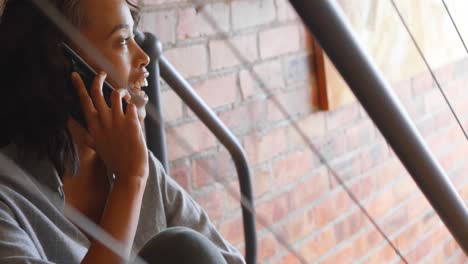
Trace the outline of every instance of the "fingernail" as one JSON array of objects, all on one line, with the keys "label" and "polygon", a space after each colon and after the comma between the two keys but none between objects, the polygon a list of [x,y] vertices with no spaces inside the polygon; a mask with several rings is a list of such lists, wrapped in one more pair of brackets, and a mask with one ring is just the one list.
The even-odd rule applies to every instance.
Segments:
[{"label": "fingernail", "polygon": [[100,74],[101,76],[106,77],[107,75],[107,73],[103,71],[101,71]]},{"label": "fingernail", "polygon": [[72,78],[76,78],[78,73],[74,71],[71,73]]}]

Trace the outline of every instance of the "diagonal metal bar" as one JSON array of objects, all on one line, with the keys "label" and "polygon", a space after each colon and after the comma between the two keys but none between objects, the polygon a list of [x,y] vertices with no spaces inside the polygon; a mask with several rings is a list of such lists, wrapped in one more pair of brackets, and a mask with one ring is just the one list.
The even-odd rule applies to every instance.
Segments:
[{"label": "diagonal metal bar", "polygon": [[370,58],[360,45],[345,17],[335,1],[321,0],[289,0],[324,49],[356,96],[413,178],[416,183],[466,254],[468,254],[468,211],[466,206],[440,165],[431,153],[409,117],[388,84]]}]

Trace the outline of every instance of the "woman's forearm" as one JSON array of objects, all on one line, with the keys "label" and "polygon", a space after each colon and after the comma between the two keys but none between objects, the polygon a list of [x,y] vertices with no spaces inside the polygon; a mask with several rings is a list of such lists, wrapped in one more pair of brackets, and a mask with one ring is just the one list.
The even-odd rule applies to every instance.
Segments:
[{"label": "woman's forearm", "polygon": [[[126,250],[125,255],[129,256],[131,251],[139,219],[143,195],[146,184],[146,178],[128,177],[117,177],[109,197],[108,203],[100,222],[100,226],[124,246]],[[114,253],[105,246],[94,240],[82,262],[83,263],[122,263],[123,261],[119,256]]]}]

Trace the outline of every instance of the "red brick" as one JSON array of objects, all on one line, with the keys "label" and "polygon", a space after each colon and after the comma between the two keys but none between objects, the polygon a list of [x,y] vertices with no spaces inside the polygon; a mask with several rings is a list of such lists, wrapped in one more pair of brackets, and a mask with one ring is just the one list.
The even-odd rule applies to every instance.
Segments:
[{"label": "red brick", "polygon": [[333,194],[322,201],[315,207],[315,220],[317,227],[321,227],[326,225],[344,212],[351,208],[352,202],[344,191],[340,191]]},{"label": "red brick", "polygon": [[[385,217],[384,221],[380,224],[380,226],[388,236],[393,234],[408,224],[408,222],[413,218],[409,218],[408,213],[408,209],[409,205],[407,204],[402,208],[400,208],[389,215]],[[415,201],[415,199],[414,199],[410,201],[410,203]],[[395,206],[397,206],[396,203]]]},{"label": "red brick", "polygon": [[200,96],[211,108],[215,108],[221,106],[230,104],[235,102],[237,97],[238,87],[237,89],[236,77],[233,73],[229,75],[215,77],[202,81],[194,85],[194,88]]},{"label": "red brick", "polygon": [[210,219],[214,220],[218,220],[224,216],[224,205],[225,195],[226,195],[224,191],[219,189],[214,189],[197,194],[194,198],[207,213]]},{"label": "red brick", "polygon": [[407,175],[406,171],[401,163],[398,159],[391,159],[393,160],[388,160],[380,167],[375,171],[372,172],[373,177],[376,177],[377,184],[377,188],[381,189],[394,180],[402,176],[403,175]]},{"label": "red brick", "polygon": [[262,59],[266,59],[298,51],[300,47],[300,41],[299,30],[296,25],[289,25],[280,27],[268,29],[259,33],[259,38],[260,54]]},{"label": "red brick", "polygon": [[219,114],[220,118],[226,126],[230,128],[235,134],[243,134],[247,133],[251,131],[261,123],[265,119],[266,113],[266,104],[262,101],[252,101],[238,106],[237,105],[234,109],[223,112]]},{"label": "red brick", "polygon": [[181,99],[171,90],[161,91],[161,97],[162,109],[163,119],[168,122],[174,121],[183,117],[183,104]]},{"label": "red brick", "polygon": [[360,114],[359,111],[359,106],[356,104],[348,104],[337,109],[326,113],[326,118],[327,130],[333,130],[344,126],[352,123],[359,119]]},{"label": "red brick", "polygon": [[321,261],[319,262],[321,263],[328,264],[345,263],[350,262],[353,260],[355,260],[354,255],[354,249],[352,244],[347,246],[346,246],[338,251],[338,252],[328,257]]},{"label": "red brick", "polygon": [[445,256],[453,256],[457,249],[461,248],[460,247],[456,241],[452,238],[451,238],[444,247],[443,251]]},{"label": "red brick", "polygon": [[282,87],[284,87],[285,83],[282,69],[281,64],[277,61],[271,61],[254,66],[253,71],[246,70],[240,71],[240,82],[242,93],[244,99],[259,94],[264,94],[268,92],[274,91]]},{"label": "red brick", "polygon": [[168,11],[160,11],[154,12],[142,13],[141,20],[141,29],[144,31],[148,31],[156,35],[160,41],[164,44],[170,44],[175,43],[176,37],[175,29],[176,27],[176,13],[172,9]]},{"label": "red brick", "polygon": [[467,256],[462,252],[461,252],[456,259],[456,263],[464,263],[466,264],[468,261],[468,256]]},{"label": "red brick", "polygon": [[328,185],[328,175],[323,167],[320,171],[316,172],[316,175],[309,177],[305,180],[298,183],[292,190],[289,195],[290,203],[289,207],[291,212],[302,208],[312,203],[323,194],[329,190]]},{"label": "red brick", "polygon": [[331,189],[341,185],[340,184],[339,180],[343,182],[347,182],[351,179],[355,179],[361,175],[361,163],[360,156],[356,154],[357,155],[352,155],[348,156],[343,159],[341,159],[331,162],[330,165],[335,173],[339,178],[334,177],[331,171],[329,176],[331,176],[330,181]]},{"label": "red brick", "polygon": [[372,228],[368,231],[358,236],[358,238],[353,241],[352,240],[352,244],[354,249],[354,256],[356,259],[361,258],[366,255],[374,248],[384,241],[384,240],[381,234],[373,227],[370,227]]},{"label": "red brick", "polygon": [[333,134],[331,133],[317,140],[313,144],[320,154],[326,161],[330,162],[340,157],[346,153],[346,140],[344,136],[340,133],[335,133]]},{"label": "red brick", "polygon": [[192,177],[193,185],[196,189],[197,188],[203,187],[215,182],[214,175],[216,172],[214,157],[210,156],[206,157],[205,157],[198,159],[196,159],[192,161]]},{"label": "red brick", "polygon": [[244,238],[243,233],[243,229],[242,227],[243,225],[241,216],[237,216],[226,220],[221,223],[218,228],[219,231],[225,239],[231,243],[231,244],[236,245],[242,242]]},{"label": "red brick", "polygon": [[267,168],[259,168],[261,169],[257,169],[253,170],[252,175],[252,179],[255,197],[261,197],[262,195],[272,191],[273,182],[273,178],[271,170]]},{"label": "red brick", "polygon": [[401,180],[395,185],[390,188],[383,191],[379,193],[376,197],[372,198],[366,206],[371,216],[378,219],[384,215],[393,207],[397,205],[405,199],[409,197],[411,193],[417,190],[414,183],[410,177],[406,177]]},{"label": "red brick", "polygon": [[170,177],[176,181],[179,185],[189,192],[191,190],[190,187],[190,170],[187,164],[177,164],[179,165],[171,166],[170,169]]},{"label": "red brick", "polygon": [[214,137],[210,131],[202,124],[198,122],[191,122],[193,123],[188,123],[175,127],[168,128],[166,131],[168,151],[169,160],[175,160],[215,146],[216,145],[216,141]]},{"label": "red brick", "polygon": [[386,243],[384,247],[378,250],[377,252],[373,253],[370,257],[366,259],[366,260],[362,262],[368,264],[379,263],[388,263],[396,259],[398,257],[397,256],[393,249],[390,245]]},{"label": "red brick", "polygon": [[304,176],[312,170],[312,155],[309,150],[304,150],[299,152],[293,153],[289,155],[285,158],[281,160],[276,161],[273,168],[274,174],[274,180],[276,188],[284,186],[292,182],[296,179]]},{"label": "red brick", "polygon": [[[439,161],[445,171],[450,171],[459,166],[460,164],[465,162],[465,158],[468,154],[468,148],[464,146],[463,142],[467,142],[464,139],[459,146],[460,147],[455,147],[441,157],[440,156]],[[453,143],[457,143],[454,140]]]},{"label": "red brick", "polygon": [[422,194],[423,193],[418,193],[417,198],[413,199],[408,203],[407,208],[408,219],[414,219],[421,216],[423,213],[427,213],[429,209],[430,210],[431,210],[431,206],[427,200]]},{"label": "red brick", "polygon": [[376,191],[376,178],[371,176],[366,176],[362,178],[358,181],[352,185],[351,184],[350,188],[353,193],[357,198],[360,201],[367,198],[368,197],[375,191]]},{"label": "red brick", "polygon": [[301,39],[301,48],[302,48],[310,54],[313,54],[314,50],[314,38],[310,32],[307,26],[306,27],[303,23],[299,23],[299,27]]},{"label": "red brick", "polygon": [[291,253],[289,253],[289,254],[283,257],[279,260],[274,263],[278,264],[301,264],[304,262],[301,262],[295,254]]},{"label": "red brick", "polygon": [[239,183],[236,179],[235,181],[228,182],[229,190],[230,191],[226,190],[227,194],[226,211],[230,212],[231,214],[236,211],[241,212],[240,192],[240,188]]},{"label": "red brick", "polygon": [[260,25],[268,23],[274,21],[276,16],[275,11],[274,0],[238,0],[236,1],[232,1],[231,7],[232,21],[233,26],[234,30],[237,30]]},{"label": "red brick", "polygon": [[360,210],[355,210],[354,212],[349,215],[345,218],[334,224],[335,236],[337,243],[338,243],[345,240],[349,238],[360,230],[365,227],[365,222],[366,220],[363,214]]},{"label": "red brick", "polygon": [[275,255],[278,251],[276,239],[271,235],[270,234],[265,237],[259,239],[258,255],[258,259],[262,264],[263,262],[262,261],[267,259]]},{"label": "red brick", "polygon": [[285,141],[285,132],[283,128],[279,128],[271,131],[266,134],[262,136],[258,135],[252,135],[245,138],[244,143],[245,150],[247,154],[248,159],[251,165],[254,165],[259,163],[270,159],[280,154],[284,150],[286,146]]},{"label": "red brick", "polygon": [[320,257],[331,249],[336,246],[336,240],[335,242],[334,232],[332,228],[327,228],[319,233],[319,234],[312,239],[304,243],[300,250],[300,254],[309,262],[307,263],[312,263]]},{"label": "red brick", "polygon": [[256,204],[257,213],[258,217],[262,220],[266,221],[266,223],[258,222],[258,229],[264,229],[264,224],[271,225],[277,222],[287,216],[289,212],[289,194],[286,192],[273,197],[271,200]]},{"label": "red brick", "polygon": [[315,87],[315,82],[314,77],[315,73],[313,64],[314,62],[312,54],[308,54],[304,55],[302,54],[293,56],[289,56],[283,60],[283,66],[285,78],[287,83],[287,87],[294,87],[300,84],[306,84],[303,86],[307,86],[308,90]]},{"label": "red brick", "polygon": [[214,158],[216,163],[216,174],[225,179],[232,177],[232,178],[237,180],[237,174],[235,164],[231,156],[228,151],[224,148],[221,148],[216,154]]},{"label": "red brick", "polygon": [[200,75],[206,74],[208,69],[208,62],[206,48],[202,45],[195,45],[193,46],[178,48],[171,49],[164,52],[165,56],[172,65],[186,78],[192,77]]},{"label": "red brick", "polygon": [[439,156],[446,152],[451,146],[451,139],[456,138],[457,138],[457,133],[458,133],[457,129],[452,127],[453,128],[444,129],[443,131],[439,131],[433,135],[427,138],[426,139],[427,144],[434,155]]},{"label": "red brick", "polygon": [[211,68],[215,70],[235,66],[241,64],[247,63],[251,63],[255,62],[258,58],[257,45],[257,39],[255,34],[246,34],[225,39],[217,40],[210,41],[209,46],[211,62]]},{"label": "red brick", "polygon": [[[227,32],[229,29],[229,8],[227,4],[223,3],[217,3],[213,4],[203,5],[202,9],[199,10],[194,7],[190,7],[178,10],[179,22],[177,28],[177,35],[179,39],[183,39],[197,37],[214,34],[220,32]],[[212,21],[214,25],[210,24]]]},{"label": "red brick", "polygon": [[280,233],[286,241],[291,244],[301,240],[317,229],[314,223],[314,219],[312,215],[314,211],[310,210],[305,211],[300,213],[288,219],[287,223],[282,224],[280,228]]},{"label": "red brick", "polygon": [[287,132],[288,145],[292,147],[314,145],[313,139],[322,136],[325,132],[325,117],[324,112],[315,112],[303,118],[297,120],[292,124],[288,127]]},{"label": "red brick", "polygon": [[428,223],[424,223],[425,219],[420,222],[412,224],[409,228],[406,229],[395,238],[394,241],[395,245],[399,248],[408,248],[413,246],[415,242],[419,240],[422,235],[429,231],[433,227],[436,222],[434,217],[431,217]]},{"label": "red brick", "polygon": [[276,0],[277,12],[278,20],[283,21],[288,21],[298,19],[297,13],[295,11],[292,7],[288,0]]},{"label": "red brick", "polygon": [[143,0],[142,3],[144,5],[159,5],[172,3],[181,2],[184,0]]},{"label": "red brick", "polygon": [[430,233],[421,241],[419,241],[417,246],[406,254],[406,259],[411,263],[415,263],[419,262],[424,258],[428,257],[432,260],[434,259],[433,252],[446,240],[451,237],[444,225],[440,225],[427,233]]},{"label": "red brick", "polygon": [[347,150],[351,151],[357,148],[368,144],[373,141],[374,138],[375,126],[372,121],[368,120],[360,120],[355,124],[351,127],[347,129],[345,133],[347,140]]},{"label": "red brick", "polygon": [[361,153],[360,158],[361,163],[360,161],[362,171],[365,172],[374,167],[375,167],[386,160],[389,155],[389,151],[388,148],[387,143],[383,142],[385,143],[380,143],[375,145],[368,149],[367,149]]},{"label": "red brick", "polygon": [[288,91],[283,93],[277,93],[271,97],[268,101],[268,115],[267,117],[269,121],[277,121],[285,119],[289,119],[296,116],[301,115],[309,114],[312,109],[310,89],[307,87],[305,87],[300,89],[292,91]]}]

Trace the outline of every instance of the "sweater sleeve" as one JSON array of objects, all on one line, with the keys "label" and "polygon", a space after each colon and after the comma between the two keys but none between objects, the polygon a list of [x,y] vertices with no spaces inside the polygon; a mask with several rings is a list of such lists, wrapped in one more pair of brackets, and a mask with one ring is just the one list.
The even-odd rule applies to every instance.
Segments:
[{"label": "sweater sleeve", "polygon": [[244,264],[245,262],[239,252],[225,240],[222,237],[210,221],[207,214],[190,196],[181,186],[166,174],[162,166],[152,154],[151,157],[157,169],[157,176],[160,190],[164,204],[166,215],[167,227],[183,226],[195,230],[207,237],[220,251],[228,263],[233,264]]}]

